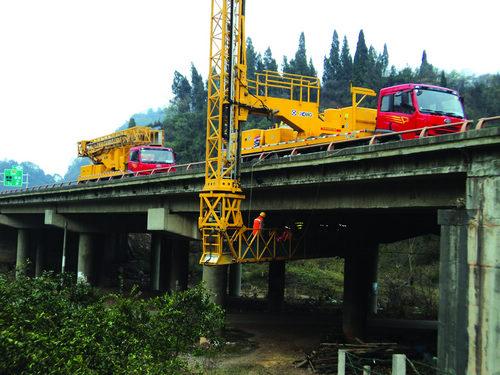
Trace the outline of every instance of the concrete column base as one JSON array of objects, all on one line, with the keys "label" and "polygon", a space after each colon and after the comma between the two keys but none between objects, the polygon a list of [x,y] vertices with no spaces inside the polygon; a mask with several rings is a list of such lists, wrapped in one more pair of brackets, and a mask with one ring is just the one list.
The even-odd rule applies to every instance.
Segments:
[{"label": "concrete column base", "polygon": [[378,245],[374,244],[355,244],[358,248],[346,255],[344,267],[344,287],[343,310],[343,330],[344,334],[348,340],[353,340],[356,338],[363,338],[366,333],[366,322],[369,311],[373,309],[374,291],[373,284],[376,280],[378,252]]},{"label": "concrete column base", "polygon": [[30,258],[29,249],[29,229],[18,229],[17,243],[16,266],[16,276],[20,275],[24,275],[28,274],[28,267]]},{"label": "concrete column base", "polygon": [[269,263],[268,288],[268,307],[270,311],[275,312],[280,312],[283,306],[285,289],[285,273],[286,265],[285,261],[273,261]]},{"label": "concrete column base", "polygon": [[35,265],[35,277],[37,277],[41,275],[44,270],[45,264],[46,248],[44,232],[40,231],[37,236],[36,250]]},{"label": "concrete column base", "polygon": [[77,276],[78,282],[91,282],[92,271],[93,245],[93,236],[89,233],[79,233],[78,253]]},{"label": "concrete column base", "polygon": [[210,294],[210,297],[213,302],[219,305],[223,306],[225,302],[227,286],[227,266],[203,266],[203,281],[207,290]]},{"label": "concrete column base", "polygon": [[184,239],[174,239],[172,242],[172,247],[170,251],[169,289],[171,291],[179,291],[186,290],[188,285],[189,247],[189,241]]},{"label": "concrete column base", "polygon": [[466,330],[467,322],[466,314],[467,306],[466,296],[467,286],[467,223],[468,219],[466,210],[440,210],[438,220],[441,225],[440,263],[439,276],[439,299],[438,352],[438,365],[440,369],[462,369],[462,375],[466,366],[467,358],[463,354],[467,352],[467,334]]},{"label": "concrete column base", "polygon": [[229,296],[233,298],[237,298],[241,297],[241,287],[242,267],[242,263],[236,263],[229,266],[229,281],[228,290]]},{"label": "concrete column base", "polygon": [[161,261],[162,239],[162,234],[157,232],[153,232],[151,240],[151,277],[150,275],[151,283],[151,291],[160,291],[160,279]]}]

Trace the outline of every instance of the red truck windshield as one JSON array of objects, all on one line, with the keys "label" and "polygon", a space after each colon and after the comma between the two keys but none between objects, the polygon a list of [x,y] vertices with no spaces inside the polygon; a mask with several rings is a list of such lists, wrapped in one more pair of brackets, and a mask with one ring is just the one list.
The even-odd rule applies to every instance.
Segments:
[{"label": "red truck windshield", "polygon": [[417,103],[420,112],[423,113],[434,114],[461,118],[465,118],[462,104],[458,96],[452,93],[424,88],[416,89]]},{"label": "red truck windshield", "polygon": [[174,163],[174,156],[173,152],[169,150],[155,149],[141,149],[141,163],[162,164],[170,164]]}]

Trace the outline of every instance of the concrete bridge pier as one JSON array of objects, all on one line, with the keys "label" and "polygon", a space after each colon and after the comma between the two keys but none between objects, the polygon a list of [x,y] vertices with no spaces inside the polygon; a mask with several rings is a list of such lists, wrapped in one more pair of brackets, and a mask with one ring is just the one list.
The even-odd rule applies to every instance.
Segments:
[{"label": "concrete bridge pier", "polygon": [[93,258],[94,254],[95,240],[95,234],[83,232],[79,233],[78,252],[77,275],[77,282],[88,282],[90,283],[92,275]]},{"label": "concrete bridge pier", "polygon": [[203,275],[202,280],[210,295],[212,302],[217,304],[223,306],[225,302],[227,291],[227,276],[228,266],[203,266]]},{"label": "concrete bridge pier", "polygon": [[96,279],[97,284],[102,287],[112,287],[118,285],[118,276],[117,263],[119,252],[121,249],[119,245],[120,244],[119,237],[122,233],[114,232],[103,234],[99,234],[98,241],[96,245],[96,250],[99,254],[93,259],[97,263],[95,268],[98,272]]},{"label": "concrete bridge pier", "polygon": [[440,370],[456,373],[457,375],[474,374],[480,375],[493,374],[500,374],[500,362],[498,358],[500,338],[500,181],[498,162],[494,161],[488,165],[471,165],[466,184],[466,207],[439,211],[438,219],[441,226],[440,283],[439,325],[438,336],[438,363]]},{"label": "concrete bridge pier", "polygon": [[186,290],[188,285],[189,257],[189,240],[182,238],[175,238],[163,232],[153,232],[151,244],[151,290],[156,291],[166,290],[169,291],[177,291]]},{"label": "concrete bridge pier", "polygon": [[189,252],[189,240],[178,238],[176,238],[171,241],[170,255],[169,280],[169,291],[179,291],[186,290],[188,285]]},{"label": "concrete bridge pier", "polygon": [[351,340],[355,338],[364,338],[366,330],[366,322],[368,314],[374,310],[373,303],[376,302],[376,289],[373,287],[376,282],[378,263],[378,244],[361,244],[345,255],[344,272],[344,288],[343,311],[343,331],[346,337]]},{"label": "concrete bridge pier", "polygon": [[[190,239],[200,239],[200,235],[195,217],[187,215],[182,215],[171,212],[169,208],[164,207],[148,209],[147,224],[147,230],[152,232],[154,235],[152,247],[152,290],[167,289],[171,291],[176,290],[187,290],[188,278],[189,246]],[[158,236],[163,236],[163,240],[160,240]]]},{"label": "concrete bridge pier", "polygon": [[0,270],[8,270],[10,267],[10,265],[15,265],[16,260],[17,234],[17,230],[11,227],[5,226],[0,225]]},{"label": "concrete bridge pier", "polygon": [[285,279],[286,261],[272,261],[269,263],[268,284],[268,307],[271,312],[280,312],[282,308],[284,300],[285,286]]},{"label": "concrete bridge pier", "polygon": [[39,230],[37,234],[36,250],[35,259],[35,277],[37,277],[41,275],[44,270],[45,265],[46,251],[46,244],[45,235],[43,231]]},{"label": "concrete bridge pier", "polygon": [[160,232],[153,232],[151,239],[151,273],[150,277],[151,283],[151,291],[160,291],[160,282],[161,260],[161,256],[163,236]]},{"label": "concrete bridge pier", "polygon": [[241,297],[241,287],[242,267],[241,263],[230,264],[229,269],[228,292],[229,296],[233,298],[237,298]]},{"label": "concrete bridge pier", "polygon": [[30,253],[30,231],[27,229],[18,229],[17,238],[16,268],[16,275],[24,275],[28,273],[28,266],[31,260]]}]

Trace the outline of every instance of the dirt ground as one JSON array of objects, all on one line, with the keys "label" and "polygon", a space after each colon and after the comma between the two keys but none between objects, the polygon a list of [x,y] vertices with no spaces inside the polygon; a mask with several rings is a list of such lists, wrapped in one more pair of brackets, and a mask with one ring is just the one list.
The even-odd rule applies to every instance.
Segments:
[{"label": "dirt ground", "polygon": [[253,312],[251,313],[230,313],[227,317],[228,334],[226,335],[227,347],[224,354],[213,360],[207,374],[285,374],[296,375],[309,374],[309,371],[294,368],[294,361],[303,359],[305,353],[310,351],[316,347],[326,335],[340,328],[339,323],[334,317],[323,316],[323,317],[287,313],[277,314]]}]

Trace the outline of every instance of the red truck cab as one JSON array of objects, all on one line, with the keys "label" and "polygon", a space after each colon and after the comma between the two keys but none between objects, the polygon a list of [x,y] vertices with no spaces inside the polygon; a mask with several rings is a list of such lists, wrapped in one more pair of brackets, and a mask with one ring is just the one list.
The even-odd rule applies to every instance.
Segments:
[{"label": "red truck cab", "polygon": [[[378,133],[396,132],[433,126],[457,123],[465,120],[463,104],[458,92],[450,89],[431,85],[409,83],[381,89],[378,101],[377,112],[376,129]],[[436,135],[457,132],[461,126],[456,126],[439,128],[429,130],[428,135]],[[412,139],[417,137],[418,132],[401,134],[402,139]]]},{"label": "red truck cab", "polygon": [[132,147],[129,152],[127,167],[128,171],[144,175],[163,172],[171,172],[175,171],[175,159],[175,154],[172,149],[158,146],[139,146],[137,147]]}]

